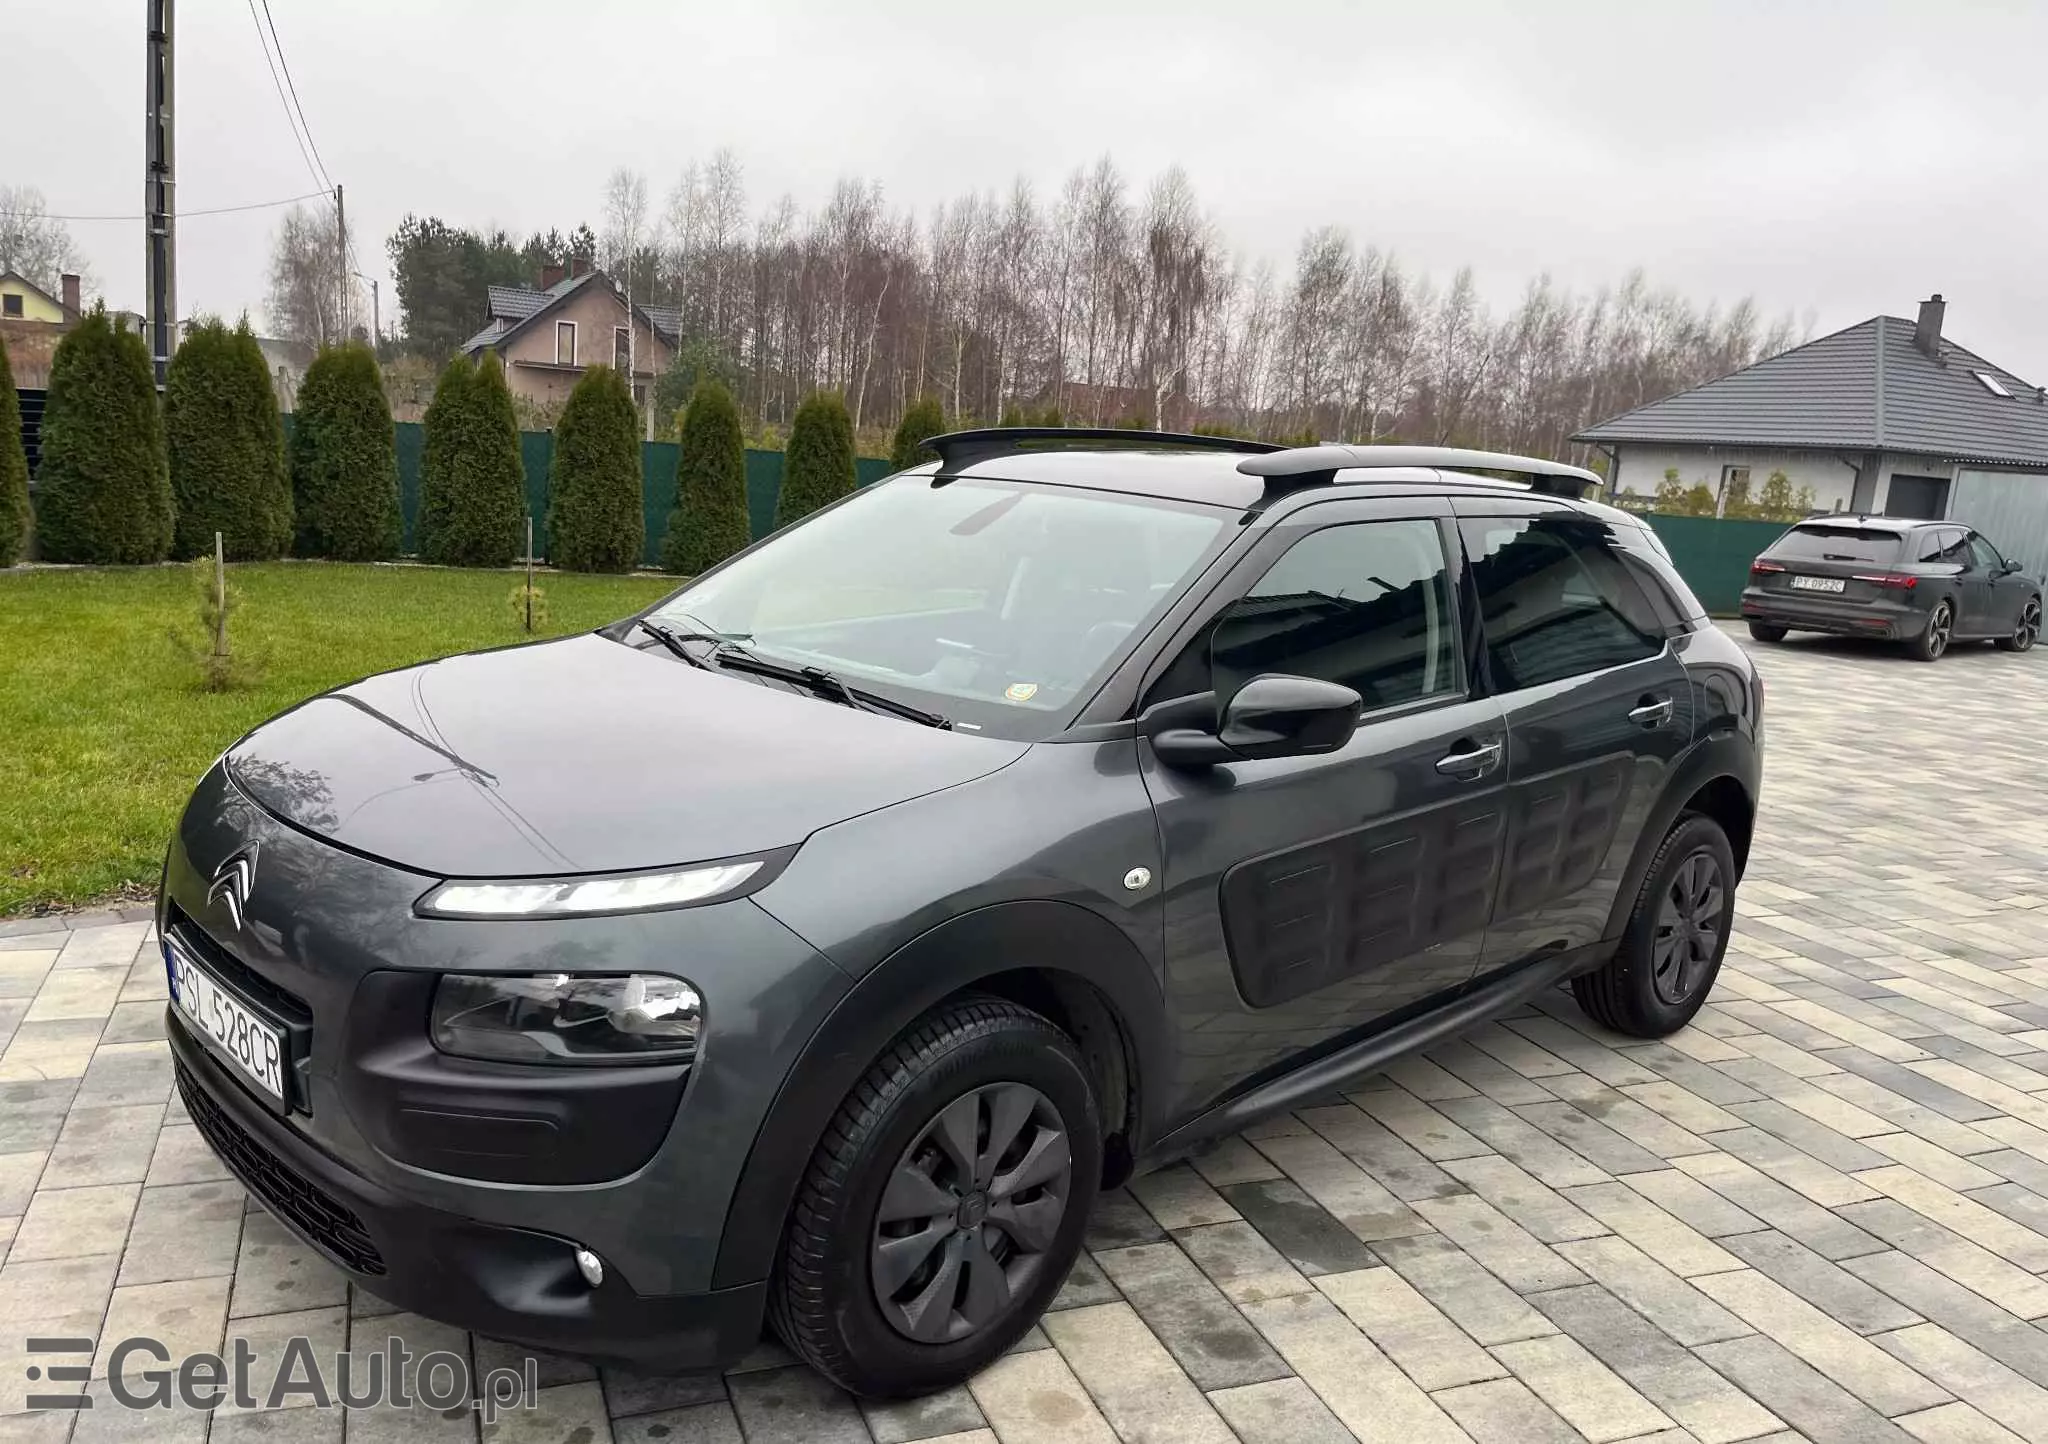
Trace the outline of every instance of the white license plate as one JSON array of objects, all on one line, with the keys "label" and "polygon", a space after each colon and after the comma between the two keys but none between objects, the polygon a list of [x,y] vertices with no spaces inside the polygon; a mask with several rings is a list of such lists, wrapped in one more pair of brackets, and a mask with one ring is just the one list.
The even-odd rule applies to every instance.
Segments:
[{"label": "white license plate", "polygon": [[1845,589],[1845,583],[1843,579],[1809,576],[1793,576],[1790,584],[1792,589],[1832,593],[1842,593]]},{"label": "white license plate", "polygon": [[286,1041],[283,1031],[263,1020],[240,1002],[181,947],[172,942],[165,949],[173,998],[188,1023],[232,1066],[282,1108],[285,1101],[283,1074]]}]

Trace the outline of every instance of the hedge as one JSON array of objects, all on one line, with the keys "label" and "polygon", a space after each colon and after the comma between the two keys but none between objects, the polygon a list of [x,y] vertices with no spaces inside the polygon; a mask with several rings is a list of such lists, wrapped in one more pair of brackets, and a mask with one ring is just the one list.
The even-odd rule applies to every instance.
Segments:
[{"label": "hedge", "polygon": [[590,366],[574,387],[555,429],[548,516],[549,561],[570,571],[629,572],[639,560],[645,544],[646,524],[642,506],[639,414],[623,376],[609,366]]},{"label": "hedge", "polygon": [[793,422],[786,452],[784,476],[776,513],[776,527],[783,527],[853,492],[857,481],[851,420],[842,398],[835,393],[815,393],[800,405]]},{"label": "hedge", "polygon": [[189,327],[170,363],[166,379],[165,418],[169,478],[177,513],[173,552],[182,559],[212,554],[216,531],[221,535],[226,556],[232,560],[268,560],[282,555],[292,539],[292,498],[284,450],[284,434],[267,363],[246,321],[232,329],[216,318]]},{"label": "hedge", "polygon": [[162,421],[150,355],[141,335],[117,328],[102,306],[96,307],[57,345],[42,423],[36,521],[41,554],[46,560],[83,563],[141,563],[161,561],[168,555],[174,537],[175,507],[168,475]]},{"label": "hedge", "polygon": [[422,421],[422,445],[415,527],[415,543],[418,554],[425,560],[438,561],[456,497],[456,455],[466,417],[459,415],[464,409],[475,372],[473,362],[459,353],[443,367]]},{"label": "hedge", "polygon": [[27,461],[23,443],[19,400],[4,339],[0,339],[0,567],[12,566],[26,554],[30,516]]},{"label": "hedge", "polygon": [[906,411],[893,436],[890,461],[893,470],[900,471],[937,458],[939,453],[921,445],[924,440],[944,433],[946,425],[942,406],[938,399],[927,395],[916,399]]},{"label": "hedge", "polygon": [[748,545],[750,539],[744,437],[738,410],[730,392],[715,379],[699,382],[683,420],[676,472],[676,501],[663,538],[662,563],[665,569],[691,576],[706,570]]},{"label": "hedge", "polygon": [[368,346],[352,344],[321,350],[301,382],[292,434],[291,467],[296,523],[296,550],[299,555],[350,561],[389,560],[399,553],[402,527],[393,426],[378,364]]}]

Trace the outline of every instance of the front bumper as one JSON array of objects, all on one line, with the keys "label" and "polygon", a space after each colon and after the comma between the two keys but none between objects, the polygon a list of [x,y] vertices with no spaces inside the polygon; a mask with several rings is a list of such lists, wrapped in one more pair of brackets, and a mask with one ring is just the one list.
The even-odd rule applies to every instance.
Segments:
[{"label": "front bumper", "polygon": [[[428,1316],[562,1352],[682,1366],[726,1358],[753,1346],[777,1236],[728,1226],[754,1148],[801,1049],[850,984],[832,963],[749,899],[642,915],[500,922],[417,918],[411,906],[430,879],[332,846],[271,817],[214,768],[196,790],[169,849],[157,916],[162,931],[206,946],[198,960],[293,1033],[284,1107],[258,1098],[174,1015],[168,1025],[195,1113],[216,1123],[215,1149],[282,1220],[371,1291]],[[588,1093],[615,1070],[550,1070],[440,1058],[427,1040],[429,981],[443,972],[549,973],[567,967],[595,972],[682,971],[706,998],[707,1038],[678,1094],[650,1067],[645,1094],[604,1093],[631,1148],[595,1149]],[[237,916],[211,885],[230,860],[254,852],[254,881]],[[571,1240],[604,1260],[604,1282],[590,1291],[574,1268]],[[551,1136],[531,1121],[559,1120]]]},{"label": "front bumper", "polygon": [[585,1284],[572,1255],[581,1240],[474,1219],[402,1198],[306,1142],[251,1100],[187,1031],[175,1005],[167,1005],[167,1028],[180,1096],[202,1136],[231,1171],[278,1219],[357,1283],[392,1304],[517,1344],[612,1361],[643,1369],[697,1368],[728,1362],[751,1350],[761,1334],[766,1282],[694,1294],[642,1296],[614,1269],[595,1288]]},{"label": "front bumper", "polygon": [[1751,587],[1744,590],[1739,607],[1742,619],[1793,630],[1901,641],[1918,637],[1927,627],[1930,613],[1893,602],[1831,601],[1808,595],[1797,596]]}]

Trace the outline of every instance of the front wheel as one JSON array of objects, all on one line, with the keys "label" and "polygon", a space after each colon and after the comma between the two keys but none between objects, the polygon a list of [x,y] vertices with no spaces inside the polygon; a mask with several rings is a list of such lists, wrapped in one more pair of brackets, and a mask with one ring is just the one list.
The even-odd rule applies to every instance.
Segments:
[{"label": "front wheel", "polygon": [[1598,970],[1572,979],[1575,998],[1590,1018],[1604,1026],[1635,1037],[1660,1038],[1683,1028],[1702,1006],[1720,969],[1732,929],[1736,866],[1726,832],[1711,818],[1694,813],[1685,815],[1669,833],[1652,862],[1614,958]]},{"label": "front wheel", "polygon": [[1077,1255],[1102,1164],[1101,1132],[1093,1086],[1072,1040],[1041,1015],[999,998],[974,998],[937,1007],[906,1029],[852,1089],[816,1150],[794,1203],[770,1290],[769,1317],[782,1341],[819,1371],[855,1394],[884,1398],[921,1394],[961,1383],[1013,1345],[1051,1302]]},{"label": "front wheel", "polygon": [[1777,643],[1783,641],[1787,635],[1789,629],[1785,626],[1756,621],[1751,621],[1748,625],[1749,633],[1754,640],[1764,643]]},{"label": "front wheel", "polygon": [[2041,598],[2036,596],[2029,599],[2023,607],[2020,617],[2012,634],[1998,640],[1996,645],[2001,649],[2011,652],[2024,652],[2031,649],[2040,636],[2043,612]]},{"label": "front wheel", "polygon": [[1948,649],[1949,638],[1956,634],[1956,609],[1944,601],[1934,603],[1934,615],[1927,619],[1927,630],[1906,644],[1906,655],[1918,662],[1938,662]]}]

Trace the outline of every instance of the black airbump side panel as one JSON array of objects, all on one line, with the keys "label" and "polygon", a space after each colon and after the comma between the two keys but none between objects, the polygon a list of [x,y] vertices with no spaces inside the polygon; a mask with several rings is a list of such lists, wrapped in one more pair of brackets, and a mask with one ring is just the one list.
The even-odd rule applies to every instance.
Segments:
[{"label": "black airbump side panel", "polygon": [[1512,789],[1510,840],[1496,918],[1515,918],[1591,885],[1614,839],[1627,798],[1634,758],[1624,754],[1530,780]]},{"label": "black airbump side panel", "polygon": [[1239,992],[1253,1008],[1272,1007],[1374,969],[1388,967],[1439,943],[1477,934],[1485,927],[1498,882],[1504,827],[1501,797],[1494,796],[1459,807],[1439,808],[1239,864],[1225,874],[1221,887],[1223,920]]}]

